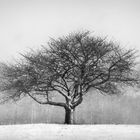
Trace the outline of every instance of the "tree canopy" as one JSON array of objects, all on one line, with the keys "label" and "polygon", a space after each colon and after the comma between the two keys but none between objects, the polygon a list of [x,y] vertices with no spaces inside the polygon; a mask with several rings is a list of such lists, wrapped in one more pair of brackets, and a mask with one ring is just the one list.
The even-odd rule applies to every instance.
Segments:
[{"label": "tree canopy", "polygon": [[[97,37],[93,36],[88,32],[80,32],[72,33],[66,36],[56,39],[51,39],[47,46],[43,46],[41,50],[36,51],[32,50],[29,52],[22,55],[24,59],[20,61],[15,64],[11,64],[1,63],[1,77],[0,90],[5,91],[3,95],[2,101],[7,101],[11,99],[17,100],[20,99],[26,95],[30,96],[32,99],[41,104],[46,104],[64,107],[67,111],[73,109],[81,103],[85,94],[91,89],[100,91],[100,93],[105,94],[116,94],[120,93],[121,87],[126,86],[132,86],[136,84],[138,80],[136,76],[135,64],[135,51],[130,49],[129,50],[123,49],[116,43],[109,41],[105,38]],[[65,99],[61,102],[53,101],[51,97],[52,97],[55,92],[60,95]]]}]

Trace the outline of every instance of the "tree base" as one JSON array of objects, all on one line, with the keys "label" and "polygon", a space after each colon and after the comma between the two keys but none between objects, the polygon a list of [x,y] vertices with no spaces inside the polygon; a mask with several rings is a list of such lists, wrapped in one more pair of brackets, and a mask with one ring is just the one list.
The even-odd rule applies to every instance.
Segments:
[{"label": "tree base", "polygon": [[65,120],[64,124],[74,124],[75,123],[74,118],[74,109],[65,109]]}]

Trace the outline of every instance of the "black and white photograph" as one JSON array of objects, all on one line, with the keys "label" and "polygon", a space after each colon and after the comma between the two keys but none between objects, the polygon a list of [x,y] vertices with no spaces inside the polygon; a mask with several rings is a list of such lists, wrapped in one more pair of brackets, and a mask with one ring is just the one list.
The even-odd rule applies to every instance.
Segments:
[{"label": "black and white photograph", "polygon": [[0,140],[140,140],[140,0],[0,0]]}]

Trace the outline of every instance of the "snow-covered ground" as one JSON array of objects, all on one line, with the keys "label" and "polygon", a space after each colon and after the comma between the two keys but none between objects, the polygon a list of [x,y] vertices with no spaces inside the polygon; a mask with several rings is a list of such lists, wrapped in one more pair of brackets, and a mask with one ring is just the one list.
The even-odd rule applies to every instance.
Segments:
[{"label": "snow-covered ground", "polygon": [[140,140],[140,126],[138,125],[69,125],[49,124],[27,124],[25,125],[1,125],[0,128],[0,140]]}]

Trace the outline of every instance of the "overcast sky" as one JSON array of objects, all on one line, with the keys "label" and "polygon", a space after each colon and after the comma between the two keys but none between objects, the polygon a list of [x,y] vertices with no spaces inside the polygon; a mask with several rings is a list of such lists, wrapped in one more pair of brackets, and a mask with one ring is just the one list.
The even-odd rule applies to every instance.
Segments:
[{"label": "overcast sky", "polygon": [[18,53],[26,51],[29,48],[38,48],[41,44],[45,44],[49,39],[49,37],[56,38],[60,36],[65,35],[70,32],[80,30],[88,30],[92,31],[97,35],[106,35],[114,40],[117,40],[124,46],[136,48],[140,50],[140,0],[43,0],[0,0],[0,61],[4,60],[11,60],[12,57],[19,57]]}]

